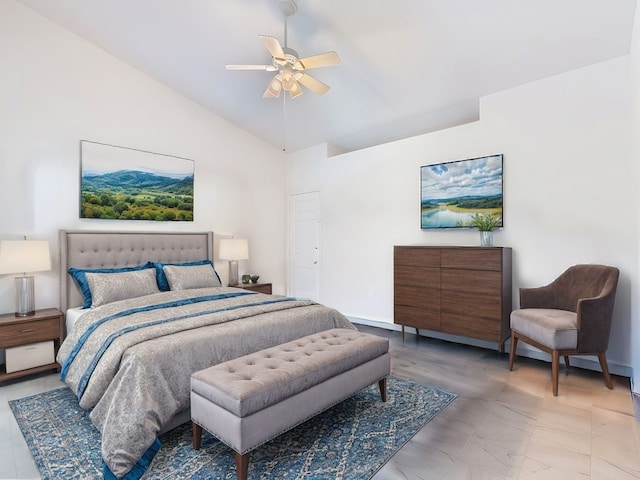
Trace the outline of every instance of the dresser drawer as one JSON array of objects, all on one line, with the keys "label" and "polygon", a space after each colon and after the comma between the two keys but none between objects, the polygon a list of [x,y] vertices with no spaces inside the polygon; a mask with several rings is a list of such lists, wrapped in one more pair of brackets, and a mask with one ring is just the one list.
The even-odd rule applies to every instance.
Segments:
[{"label": "dresser drawer", "polygon": [[414,247],[394,246],[394,265],[402,265],[424,267],[434,267],[439,268],[440,264],[440,249],[425,247]]},{"label": "dresser drawer", "polygon": [[494,341],[503,342],[510,334],[504,332],[502,328],[499,320],[482,318],[482,317],[443,312],[442,314],[441,331],[447,333],[475,338],[488,341]]},{"label": "dresser drawer", "polygon": [[463,292],[472,292],[478,294],[494,296],[499,298],[502,291],[502,276],[500,272],[471,270],[447,269],[443,268],[441,272],[441,286],[443,290],[453,290]]},{"label": "dresser drawer", "polygon": [[398,286],[423,286],[429,288],[440,288],[440,269],[436,268],[409,266],[399,266],[394,269],[394,284]]},{"label": "dresser drawer", "polygon": [[444,268],[455,268],[469,270],[485,270],[501,272],[503,267],[502,262],[502,249],[498,248],[454,248],[450,249],[444,248],[441,253],[442,258],[441,265]]},{"label": "dresser drawer", "polygon": [[412,286],[396,286],[394,293],[394,303],[397,305],[414,306],[420,308],[428,308],[434,310],[440,310],[440,299],[441,291],[437,288],[424,287],[414,283]]},{"label": "dresser drawer", "polygon": [[37,343],[8,348],[5,350],[6,362],[6,373],[12,373],[18,371],[49,364],[54,362],[54,341],[46,341]]},{"label": "dresser drawer", "polygon": [[448,290],[441,291],[441,310],[448,312],[467,316],[472,318],[477,317],[481,317],[489,319],[500,320],[502,317],[502,300],[498,292],[494,295],[488,295]]},{"label": "dresser drawer", "polygon": [[4,348],[47,340],[59,338],[60,319],[56,318],[51,319],[37,320],[8,324],[4,325],[0,325],[0,348]]},{"label": "dresser drawer", "polygon": [[394,323],[417,328],[435,330],[440,330],[440,311],[424,308],[419,308],[411,306],[395,305],[394,310]]}]

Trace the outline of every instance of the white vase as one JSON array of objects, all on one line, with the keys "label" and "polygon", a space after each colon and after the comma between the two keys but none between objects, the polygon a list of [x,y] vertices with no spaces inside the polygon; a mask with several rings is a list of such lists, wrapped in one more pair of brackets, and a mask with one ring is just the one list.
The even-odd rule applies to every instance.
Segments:
[{"label": "white vase", "polygon": [[493,244],[493,232],[491,231],[480,231],[480,245],[483,247],[491,247]]}]

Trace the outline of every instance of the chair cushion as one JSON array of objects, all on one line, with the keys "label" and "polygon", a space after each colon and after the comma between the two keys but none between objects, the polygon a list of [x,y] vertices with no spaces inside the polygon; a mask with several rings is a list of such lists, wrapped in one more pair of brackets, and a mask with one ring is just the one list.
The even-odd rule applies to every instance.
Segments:
[{"label": "chair cushion", "polygon": [[575,349],[577,346],[577,314],[571,311],[539,308],[517,309],[511,313],[510,322],[512,330],[525,336],[551,349],[562,350]]}]

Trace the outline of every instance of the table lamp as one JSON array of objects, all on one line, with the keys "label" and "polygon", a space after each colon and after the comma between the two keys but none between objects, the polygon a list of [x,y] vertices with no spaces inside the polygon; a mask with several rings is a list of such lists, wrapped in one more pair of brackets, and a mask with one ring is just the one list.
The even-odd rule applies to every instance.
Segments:
[{"label": "table lamp", "polygon": [[0,241],[0,274],[22,273],[22,276],[15,277],[16,285],[16,306],[15,315],[19,317],[35,315],[34,277],[26,274],[34,272],[51,270],[51,262],[48,241],[26,240],[17,241]]},{"label": "table lamp", "polygon": [[237,239],[233,238],[229,239],[220,239],[219,258],[222,260],[229,260],[229,285],[236,285],[239,283],[238,278],[238,260],[245,260],[249,258],[248,251],[248,243],[247,239]]}]

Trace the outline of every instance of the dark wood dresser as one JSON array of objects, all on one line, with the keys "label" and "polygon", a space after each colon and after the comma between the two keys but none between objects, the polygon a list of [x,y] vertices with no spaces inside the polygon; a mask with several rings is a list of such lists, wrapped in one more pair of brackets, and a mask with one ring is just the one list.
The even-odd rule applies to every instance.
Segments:
[{"label": "dark wood dresser", "polygon": [[509,318],[512,307],[512,248],[498,247],[405,246],[394,246],[394,323],[405,326],[463,336],[498,343],[499,352],[504,352],[504,342],[510,335]]}]

